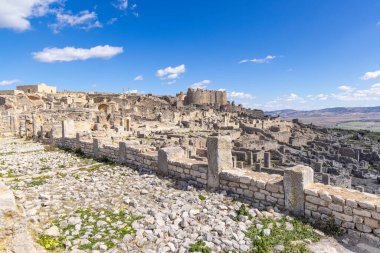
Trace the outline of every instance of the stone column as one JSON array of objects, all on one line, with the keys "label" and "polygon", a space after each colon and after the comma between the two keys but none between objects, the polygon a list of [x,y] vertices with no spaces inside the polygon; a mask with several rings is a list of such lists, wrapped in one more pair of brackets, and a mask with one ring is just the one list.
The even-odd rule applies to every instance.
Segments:
[{"label": "stone column", "polygon": [[127,147],[125,142],[119,142],[119,162],[122,163],[126,160],[126,147]]},{"label": "stone column", "polygon": [[264,155],[264,167],[267,168],[271,168],[271,159],[270,152],[265,152]]},{"label": "stone column", "polygon": [[95,159],[101,158],[100,157],[100,149],[102,146],[102,144],[100,140],[98,139],[93,139],[93,155]]},{"label": "stone column", "polygon": [[253,152],[249,152],[248,155],[249,153],[249,163],[250,165],[254,165]]},{"label": "stone column", "polygon": [[80,134],[78,133],[76,133],[76,142],[75,147],[76,151],[80,151],[81,147],[80,140]]},{"label": "stone column", "polygon": [[37,135],[37,124],[35,116],[35,114],[32,114],[32,136],[34,139]]},{"label": "stone column", "polygon": [[167,147],[165,148],[159,149],[158,154],[158,169],[157,174],[164,176],[168,176],[169,174],[168,161],[172,159],[179,158],[183,158],[185,157],[184,150],[180,147]]},{"label": "stone column", "polygon": [[236,168],[237,164],[237,156],[232,156],[232,168]]},{"label": "stone column", "polygon": [[75,128],[74,124],[74,120],[70,119],[65,119],[67,120],[62,121],[62,138],[68,138],[73,137]]},{"label": "stone column", "polygon": [[125,119],[125,129],[126,131],[130,131],[130,125],[131,121],[130,123],[131,119],[132,118],[128,117],[126,118]]},{"label": "stone column", "polygon": [[43,125],[40,126],[41,139],[44,139],[45,136],[44,129]]},{"label": "stone column", "polygon": [[255,169],[257,172],[261,172],[261,163],[259,162],[255,164]]},{"label": "stone column", "polygon": [[322,172],[323,162],[319,161],[320,162],[316,162],[315,165],[315,170],[314,168],[315,172],[321,173]]},{"label": "stone column", "polygon": [[230,136],[212,136],[207,138],[207,146],[208,168],[208,175],[207,184],[209,188],[215,189],[219,188],[219,174],[224,170],[232,169],[233,166],[232,161],[232,155],[231,151],[232,149],[231,140]]},{"label": "stone column", "polygon": [[284,176],[283,183],[284,181],[285,201],[285,207],[293,214],[297,216],[303,216],[305,208],[305,197],[304,190],[308,185],[313,183],[313,179],[314,175],[313,169],[309,167],[301,165],[298,165],[293,167],[285,169],[284,172]]},{"label": "stone column", "polygon": [[330,185],[330,175],[328,174],[324,174],[326,173],[322,174],[322,183],[326,185]]}]

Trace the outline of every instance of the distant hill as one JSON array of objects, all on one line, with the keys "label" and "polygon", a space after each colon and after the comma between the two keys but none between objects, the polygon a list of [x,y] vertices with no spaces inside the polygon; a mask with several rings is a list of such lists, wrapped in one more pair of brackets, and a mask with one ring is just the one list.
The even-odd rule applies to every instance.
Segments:
[{"label": "distant hill", "polygon": [[312,123],[316,125],[324,126],[329,127],[335,127],[351,129],[364,129],[374,131],[380,131],[380,105],[375,107],[339,107],[322,109],[318,110],[302,111],[295,110],[289,109],[265,112],[266,115],[279,116],[284,119],[291,119],[298,118],[301,122],[308,123]]},{"label": "distant hill", "polygon": [[375,106],[377,107],[340,107],[328,108],[316,110],[305,111],[301,111],[290,109],[279,110],[275,111],[271,111],[265,112],[266,115],[270,115],[272,116],[279,115],[280,117],[284,117],[288,118],[293,117],[295,118],[300,117],[307,117],[322,116],[324,115],[329,116],[337,114],[341,115],[342,113],[345,114],[358,114],[379,113],[380,116],[380,106]]}]

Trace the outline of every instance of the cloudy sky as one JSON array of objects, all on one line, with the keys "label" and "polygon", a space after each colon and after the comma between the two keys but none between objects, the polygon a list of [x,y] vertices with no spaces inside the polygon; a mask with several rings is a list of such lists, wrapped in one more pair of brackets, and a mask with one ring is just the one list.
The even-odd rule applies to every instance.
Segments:
[{"label": "cloudy sky", "polygon": [[148,93],[163,94],[174,94],[189,87],[227,90],[230,99],[247,106],[266,110],[285,109],[309,109],[342,106],[380,106],[380,1],[376,0],[238,0],[232,1],[216,0],[112,0],[108,1],[92,0],[0,0],[0,89],[13,89],[15,85],[42,82],[57,86],[61,90],[106,91],[121,92],[131,90]]}]

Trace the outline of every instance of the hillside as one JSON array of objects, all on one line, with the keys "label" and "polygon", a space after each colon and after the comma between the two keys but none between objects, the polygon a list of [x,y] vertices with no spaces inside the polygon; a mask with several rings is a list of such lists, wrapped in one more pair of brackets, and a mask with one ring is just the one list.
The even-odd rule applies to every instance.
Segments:
[{"label": "hillside", "polygon": [[380,105],[375,107],[339,107],[316,110],[304,111],[300,111],[289,109],[264,112],[268,115],[275,116],[277,115],[285,119],[291,119],[298,118],[301,122],[308,123],[312,123],[316,125],[322,126],[343,128],[348,129],[363,129],[373,131],[380,131]]}]

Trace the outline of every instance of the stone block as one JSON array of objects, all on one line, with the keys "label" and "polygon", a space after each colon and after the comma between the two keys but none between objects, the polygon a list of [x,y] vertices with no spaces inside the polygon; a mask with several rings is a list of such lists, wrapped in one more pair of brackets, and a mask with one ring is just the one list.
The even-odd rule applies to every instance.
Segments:
[{"label": "stone block", "polygon": [[360,209],[353,209],[353,214],[356,215],[357,215],[370,218],[371,216],[371,212],[366,210]]},{"label": "stone block", "polygon": [[74,120],[70,119],[65,119],[67,120],[62,121],[62,137],[65,138],[71,138],[75,136],[75,127]]},{"label": "stone block", "polygon": [[166,176],[168,175],[168,161],[177,158],[184,158],[185,156],[184,150],[180,147],[165,147],[167,148],[163,148],[158,151],[158,168],[157,173],[161,175]]},{"label": "stone block", "polygon": [[343,220],[341,221],[351,222],[353,221],[353,217],[350,215],[348,215],[334,211],[333,212],[333,216],[338,219]]},{"label": "stone block", "polygon": [[284,181],[283,179],[284,184],[285,198],[285,206],[289,211],[295,215],[301,216],[304,215],[305,205],[305,196],[304,191],[307,186],[313,182],[314,172],[312,168],[305,166],[301,165],[297,165],[297,166],[290,168],[284,170]]},{"label": "stone block", "polygon": [[207,183],[208,187],[213,188],[219,188],[219,175],[223,170],[227,170],[233,168],[232,159],[232,155],[231,151],[232,149],[231,140],[230,136],[211,136],[213,137],[208,137],[207,142],[207,147],[208,169],[208,176]]}]

